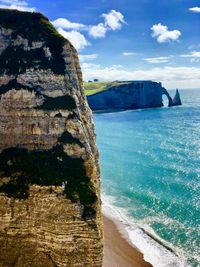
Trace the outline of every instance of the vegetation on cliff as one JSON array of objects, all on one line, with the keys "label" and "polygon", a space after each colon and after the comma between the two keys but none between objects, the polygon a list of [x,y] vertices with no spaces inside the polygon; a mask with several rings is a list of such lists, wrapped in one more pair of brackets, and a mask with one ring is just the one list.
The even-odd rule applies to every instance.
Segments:
[{"label": "vegetation on cliff", "polygon": [[106,90],[114,83],[110,82],[84,82],[83,84],[85,92],[85,93],[87,96],[90,95],[100,92],[104,90]]},{"label": "vegetation on cliff", "polygon": [[43,47],[25,51],[22,46],[15,46],[11,45],[6,49],[3,52],[1,56],[0,67],[0,74],[6,73],[9,74],[16,74],[23,73],[24,69],[33,67],[40,69],[52,69],[53,72],[59,74],[65,74],[65,63],[62,55],[63,49],[63,45],[68,41],[58,33],[50,22],[46,17],[39,13],[21,12],[16,10],[12,10],[0,9],[0,27],[12,30],[11,39],[14,39],[20,36],[28,40],[30,47],[33,42],[44,42],[44,47],[47,43],[51,53],[51,59],[45,58],[45,52]]},{"label": "vegetation on cliff", "polygon": [[121,82],[115,81],[113,82],[85,82],[83,83],[84,89],[86,96],[89,96],[106,90],[110,89],[112,87],[116,87],[120,86],[124,84],[126,84],[129,82]]},{"label": "vegetation on cliff", "polygon": [[37,12],[32,13],[28,12],[23,12],[16,10],[0,9],[0,25],[5,28],[7,29],[11,29],[15,31],[15,35],[19,34],[22,36],[29,37],[29,41],[33,41],[39,38],[42,39],[48,39],[54,37],[58,40],[60,40],[65,41],[64,37],[63,37],[57,32],[53,26],[49,21],[47,17],[46,17],[40,13],[35,13]]}]

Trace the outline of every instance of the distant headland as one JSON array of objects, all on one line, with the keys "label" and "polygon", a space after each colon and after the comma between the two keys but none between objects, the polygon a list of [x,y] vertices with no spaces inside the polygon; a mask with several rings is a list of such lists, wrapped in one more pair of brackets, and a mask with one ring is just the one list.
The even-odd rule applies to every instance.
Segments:
[{"label": "distant headland", "polygon": [[166,89],[162,85],[160,82],[146,81],[139,80],[137,81],[125,81],[103,82],[99,82],[97,81],[84,83],[84,86],[90,108],[94,111],[107,110],[118,110],[137,109],[146,108],[163,107],[163,94],[168,98],[168,106],[170,107],[179,105],[183,105],[182,104],[178,88],[173,99]]}]

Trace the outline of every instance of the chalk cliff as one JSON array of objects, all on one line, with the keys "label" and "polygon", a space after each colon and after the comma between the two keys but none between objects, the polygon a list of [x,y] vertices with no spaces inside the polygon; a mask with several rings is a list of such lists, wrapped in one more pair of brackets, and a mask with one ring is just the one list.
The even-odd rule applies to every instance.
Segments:
[{"label": "chalk cliff", "polygon": [[88,102],[91,109],[95,111],[100,110],[104,110],[135,109],[144,108],[163,107],[163,95],[166,95],[168,99],[168,106],[174,106],[178,104],[175,100],[173,101],[167,90],[163,87],[161,83],[154,82],[150,81],[127,81],[125,82],[115,82],[106,90],[87,96]]},{"label": "chalk cliff", "polygon": [[91,112],[87,104],[82,87],[82,76],[77,54],[72,44],[58,34],[46,17],[38,13],[30,13],[0,9],[0,267],[50,267],[85,266],[98,267],[102,266],[102,233],[99,186],[99,170],[98,155]]}]

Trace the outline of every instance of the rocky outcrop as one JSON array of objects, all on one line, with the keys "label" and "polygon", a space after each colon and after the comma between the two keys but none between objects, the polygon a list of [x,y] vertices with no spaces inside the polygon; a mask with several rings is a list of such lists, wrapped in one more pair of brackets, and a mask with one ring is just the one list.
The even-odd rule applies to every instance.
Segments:
[{"label": "rocky outcrop", "polygon": [[176,91],[175,95],[173,99],[173,102],[174,106],[182,105],[182,100],[181,102],[180,94],[177,88]]},{"label": "rocky outcrop", "polygon": [[70,43],[57,33],[46,17],[38,13],[29,13],[0,9],[0,267],[48,267],[85,266],[98,267],[102,266],[102,233],[99,186],[99,167],[92,115],[85,98],[82,86],[82,76],[76,51]]},{"label": "rocky outcrop", "polygon": [[137,109],[144,108],[163,107],[163,95],[166,95],[168,99],[168,106],[175,106],[176,102],[172,100],[172,99],[167,90],[163,87],[161,83],[154,82],[150,81],[127,81],[125,82],[115,82],[114,85],[109,87],[109,89],[87,96],[88,102],[90,107],[93,111],[104,110],[116,110]]}]

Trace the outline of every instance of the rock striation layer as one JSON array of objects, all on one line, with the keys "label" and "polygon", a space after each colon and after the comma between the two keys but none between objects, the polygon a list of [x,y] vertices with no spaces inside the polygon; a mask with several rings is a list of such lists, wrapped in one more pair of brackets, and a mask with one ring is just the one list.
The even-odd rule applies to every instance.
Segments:
[{"label": "rock striation layer", "polygon": [[58,34],[46,17],[38,13],[19,12],[19,11],[0,9],[0,267],[50,267],[85,266],[98,267],[102,266],[102,232],[99,185],[99,170],[98,155],[91,112],[87,104],[82,87],[82,75],[76,50],[68,41]]},{"label": "rock striation layer", "polygon": [[150,81],[129,81],[119,82],[119,81],[112,84],[108,89],[94,94],[92,95],[88,95],[87,97],[90,108],[94,111],[103,110],[114,110],[137,109],[146,108],[163,107],[163,95],[166,95],[168,99],[168,107],[177,105],[177,101],[172,99],[167,90],[163,87],[161,83],[154,82]]}]

